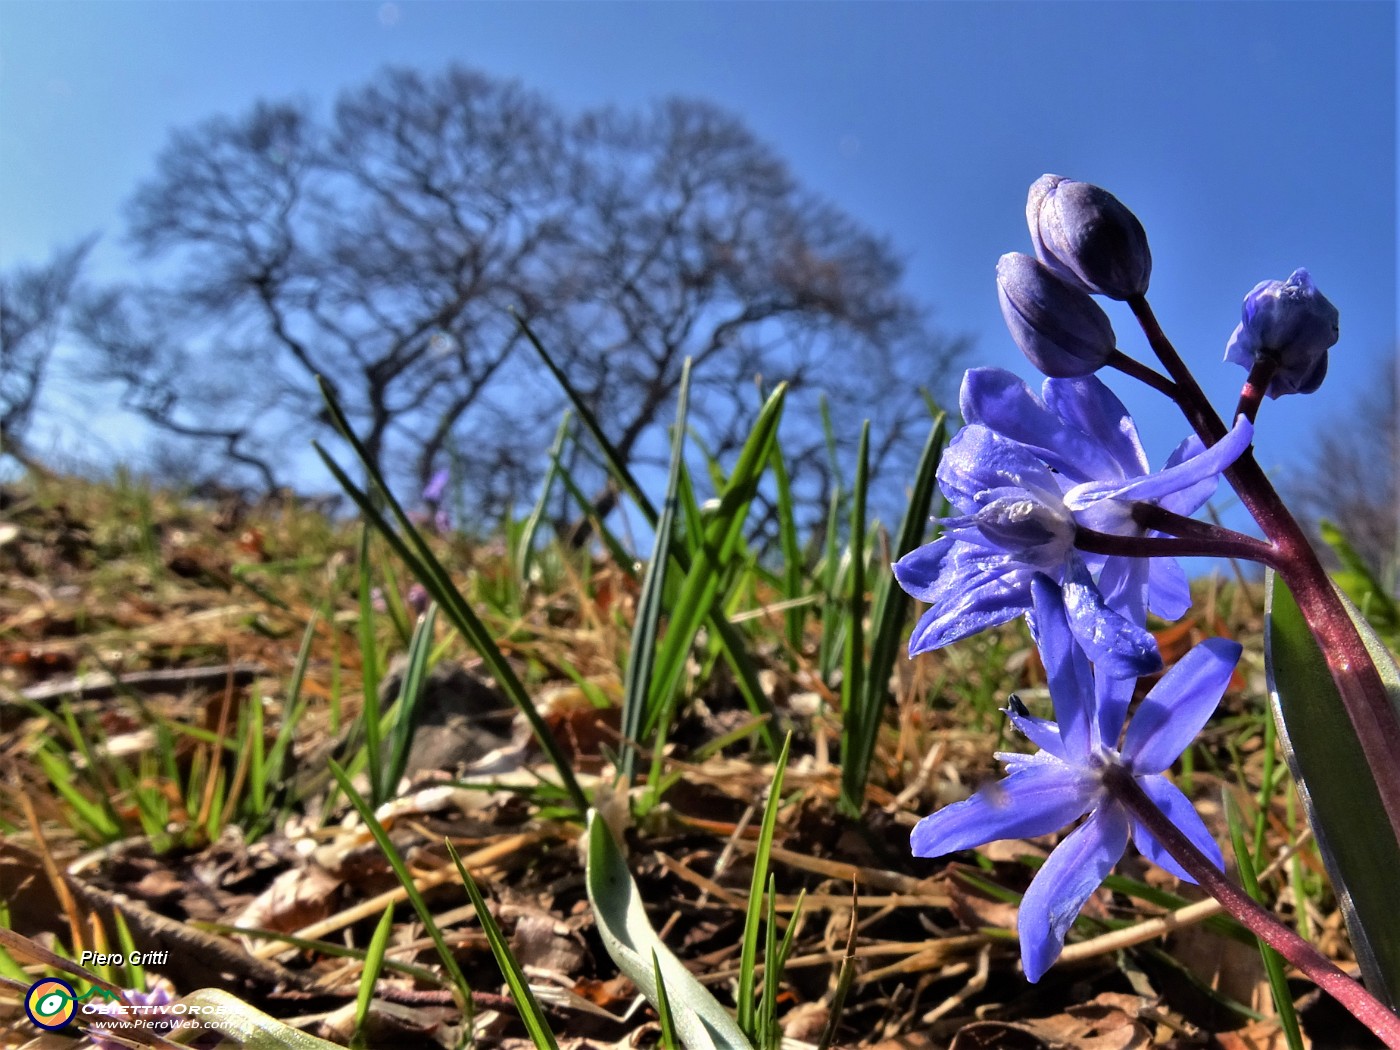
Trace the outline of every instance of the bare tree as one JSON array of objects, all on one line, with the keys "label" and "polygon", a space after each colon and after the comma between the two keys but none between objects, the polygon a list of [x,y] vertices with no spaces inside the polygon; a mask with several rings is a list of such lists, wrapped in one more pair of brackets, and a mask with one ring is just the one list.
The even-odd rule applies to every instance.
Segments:
[{"label": "bare tree", "polygon": [[[529,320],[559,356],[626,457],[639,461],[659,451],[684,357],[695,358],[694,422],[705,443],[721,456],[742,440],[760,388],[787,379],[795,388],[789,454],[804,467],[798,484],[820,488],[821,442],[814,399],[825,390],[842,435],[857,433],[859,415],[879,415],[882,458],[913,445],[907,422],[923,414],[915,382],[940,379],[956,346],[930,335],[920,306],[899,290],[902,265],[889,247],[838,210],[804,192],[781,161],[735,118],[707,104],[673,99],[638,117],[607,109],[570,121],[519,84],[452,67],[436,76],[395,69],[342,96],[326,120],[302,104],[261,104],[239,119],[216,118],[174,137],[132,202],[130,238],[162,278],[90,310],[86,330],[106,376],[124,384],[127,403],[156,422],[163,413],[189,436],[252,455],[258,435],[278,426],[277,442],[324,428],[312,379],[325,377],[378,463],[391,477],[423,483],[449,453],[485,521],[509,509],[537,478],[562,400],[522,346],[513,311]],[[137,318],[160,319],[161,338],[135,338]],[[224,378],[235,388],[208,396],[194,388]]]},{"label": "bare tree", "polygon": [[31,266],[18,266],[0,276],[0,454],[8,454],[27,466],[34,465],[24,443],[40,400],[84,260],[94,241],[89,239],[55,253],[47,263]]},{"label": "bare tree", "polygon": [[1396,359],[1394,381],[1371,384],[1342,424],[1333,421],[1318,429],[1308,469],[1289,486],[1288,495],[1303,518],[1314,526],[1323,519],[1336,525],[1373,572],[1394,593],[1400,592],[1400,411],[1400,359]]},{"label": "bare tree", "polygon": [[842,212],[802,190],[781,160],[735,117],[705,102],[672,98],[639,117],[608,109],[581,118],[576,130],[581,176],[573,186],[580,230],[573,241],[566,286],[553,299],[574,306],[544,319],[565,326],[554,342],[572,348],[571,368],[624,457],[664,453],[660,424],[667,420],[685,357],[695,361],[691,415],[710,450],[721,457],[743,443],[763,389],[785,380],[792,388],[784,433],[785,453],[796,466],[795,483],[820,508],[829,483],[817,398],[827,398],[837,436],[853,445],[863,416],[877,415],[877,462],[911,446],[911,423],[927,418],[918,387],[946,376],[961,345],[931,336],[921,307],[898,288],[903,266],[891,248]]}]

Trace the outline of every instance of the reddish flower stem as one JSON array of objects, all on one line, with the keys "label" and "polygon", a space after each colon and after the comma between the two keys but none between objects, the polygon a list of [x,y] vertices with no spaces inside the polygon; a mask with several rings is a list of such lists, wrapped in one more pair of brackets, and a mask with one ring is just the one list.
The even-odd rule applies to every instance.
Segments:
[{"label": "reddish flower stem", "polygon": [[[1289,588],[1327,660],[1329,671],[1363,750],[1396,839],[1400,843],[1400,724],[1381,678],[1352,619],[1298,523],[1294,520],[1249,448],[1223,473],[1264,533],[1274,551],[1274,565]],[[1210,447],[1229,431],[1160,327],[1145,298],[1138,295],[1127,302],[1176,388],[1176,401],[1203,442]]]},{"label": "reddish flower stem", "polygon": [[1074,547],[1087,552],[1116,556],[1143,557],[1224,557],[1255,561],[1274,566],[1276,552],[1272,546],[1251,537],[1240,535],[1230,535],[1230,530],[1220,530],[1227,535],[1215,536],[1166,537],[1130,536],[1101,532],[1080,526],[1075,531]]},{"label": "reddish flower stem", "polygon": [[1212,895],[1239,923],[1277,951],[1347,1009],[1392,1050],[1400,1050],[1400,1018],[1375,997],[1217,869],[1142,790],[1127,767],[1112,764],[1104,769],[1103,782],[1110,794],[1125,807],[1204,889]]}]

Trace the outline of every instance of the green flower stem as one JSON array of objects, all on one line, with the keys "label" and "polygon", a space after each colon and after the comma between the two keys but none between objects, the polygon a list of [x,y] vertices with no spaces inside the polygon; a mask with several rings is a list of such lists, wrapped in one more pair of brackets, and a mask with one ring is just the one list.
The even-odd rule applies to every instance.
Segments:
[{"label": "green flower stem", "polygon": [[1103,783],[1107,791],[1132,814],[1190,875],[1242,925],[1274,949],[1340,1003],[1392,1050],[1400,1050],[1400,1018],[1294,931],[1222,874],[1145,794],[1127,767],[1109,764],[1103,771]]},{"label": "green flower stem", "polygon": [[[1289,588],[1326,657],[1330,673],[1362,747],[1396,839],[1400,843],[1400,725],[1381,678],[1356,627],[1297,521],[1293,518],[1255,458],[1250,448],[1223,473],[1264,533],[1275,552],[1273,563]],[[1139,295],[1127,301],[1164,368],[1175,383],[1177,402],[1199,436],[1209,447],[1226,435],[1227,428],[1161,328],[1145,298]]]}]

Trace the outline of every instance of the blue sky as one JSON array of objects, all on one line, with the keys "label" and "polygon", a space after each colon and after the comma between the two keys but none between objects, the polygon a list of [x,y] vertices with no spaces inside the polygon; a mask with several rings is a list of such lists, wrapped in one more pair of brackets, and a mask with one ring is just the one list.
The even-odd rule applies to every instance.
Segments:
[{"label": "blue sky", "polygon": [[[1392,379],[1396,340],[1396,9],[1393,3],[679,3],[631,4],[79,2],[4,0],[0,19],[0,266],[43,258],[52,247],[101,230],[96,275],[122,275],[121,209],[172,130],[218,113],[240,113],[256,99],[298,96],[323,105],[390,62],[437,70],[452,60],[524,81],[572,112],[608,102],[630,107],[671,93],[709,98],[737,112],[788,160],[800,180],[891,239],[908,263],[907,288],[932,306],[939,327],[977,338],[970,363],[996,364],[1033,376],[1004,333],[995,297],[994,266],[1002,252],[1029,249],[1023,210],[1026,187],[1044,171],[1096,182],[1115,192],[1146,225],[1156,261],[1150,298],[1164,326],[1223,410],[1232,404],[1244,374],[1218,362],[1246,291],[1304,265],[1341,311],[1343,335],[1321,392],[1268,404],[1261,416],[1260,459],[1281,472],[1297,466],[1309,433],[1326,421],[1339,426],[1366,385]],[[1185,431],[1173,409],[1114,381],[1142,420],[1152,458],[1158,462]],[[1146,353],[1140,334],[1124,310],[1110,309],[1123,350]],[[108,433],[117,448],[133,449],[138,438]]]}]

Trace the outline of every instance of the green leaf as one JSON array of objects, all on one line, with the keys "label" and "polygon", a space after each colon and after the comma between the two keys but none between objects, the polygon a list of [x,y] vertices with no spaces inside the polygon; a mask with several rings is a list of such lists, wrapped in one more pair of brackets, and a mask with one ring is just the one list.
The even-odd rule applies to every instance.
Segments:
[{"label": "green leaf", "polygon": [[641,742],[643,724],[657,720],[649,717],[647,709],[664,601],[664,591],[673,535],[678,489],[682,470],[691,363],[688,357],[682,368],[665,503],[656,530],[652,555],[646,570],[637,605],[631,648],[625,672],[621,728],[623,739],[619,765],[619,774],[630,783],[636,766],[636,745]]},{"label": "green leaf", "polygon": [[[756,851],[741,947],[737,1004],[737,1024],[759,1041],[754,1009],[755,968],[760,920],[762,916],[769,864],[786,765],[790,754],[791,733],[788,733],[776,764],[763,815]],[[778,976],[770,970],[765,973],[765,985],[772,987]],[[773,962],[773,952],[764,954],[769,967]]]},{"label": "green leaf", "polygon": [[[1345,917],[1352,944],[1368,989],[1392,1005],[1400,1004],[1400,911],[1394,904],[1395,877],[1400,870],[1400,851],[1351,722],[1344,710],[1323,655],[1290,591],[1272,571],[1267,585],[1266,624],[1266,666],[1271,699],[1279,726],[1281,743]],[[1386,686],[1392,705],[1400,710],[1400,670],[1359,611],[1343,600]]]},{"label": "green leaf", "polygon": [[188,1008],[198,1007],[199,1024],[174,1029],[168,1037],[173,1042],[186,1043],[211,1028],[243,1050],[340,1050],[337,1044],[310,1035],[260,1011],[228,992],[220,989],[206,988],[187,995],[176,1001]]},{"label": "green leaf", "polygon": [[1337,556],[1342,568],[1333,574],[1333,579],[1341,589],[1365,614],[1367,619],[1375,628],[1393,642],[1400,636],[1400,608],[1341,530],[1330,522],[1321,521],[1318,526],[1321,537]]},{"label": "green leaf", "polygon": [[[1273,996],[1279,1023],[1283,1030],[1290,1050],[1303,1050],[1302,1036],[1291,992],[1288,985],[1282,956],[1261,938],[1258,945]],[[1264,903],[1255,869],[1254,855],[1245,840],[1241,816],[1227,791],[1224,796],[1224,807],[1240,880],[1246,892],[1257,902]]]},{"label": "green leaf", "polygon": [[509,944],[488,908],[475,882],[463,864],[458,853],[450,840],[445,840],[446,847],[457,869],[484,931],[493,954],[509,987],[512,999],[516,1004],[522,1020],[537,1050],[558,1050],[556,1040],[544,1014],[528,983],[526,975],[511,950]]},{"label": "green leaf", "polygon": [[753,1050],[752,1045],[726,1010],[661,941],[646,915],[639,892],[627,868],[626,862],[607,825],[595,809],[588,812],[588,853],[586,873],[587,891],[605,948],[619,968],[655,1007],[660,1002],[657,974],[662,974],[677,1037],[690,1050]]},{"label": "green leaf", "polygon": [[714,608],[726,573],[740,547],[744,523],[771,454],[787,388],[780,384],[765,404],[747,440],[715,510],[706,517],[700,551],[687,572],[656,662],[647,709],[649,720],[643,731],[655,729],[650,720],[668,708],[678,686],[698,628],[711,614],[717,622],[727,623],[722,610]]}]

